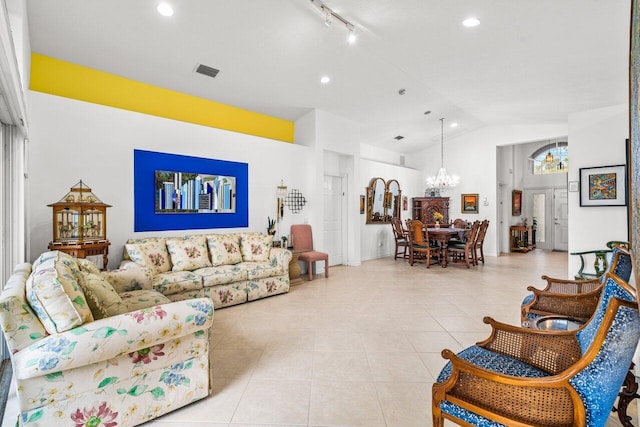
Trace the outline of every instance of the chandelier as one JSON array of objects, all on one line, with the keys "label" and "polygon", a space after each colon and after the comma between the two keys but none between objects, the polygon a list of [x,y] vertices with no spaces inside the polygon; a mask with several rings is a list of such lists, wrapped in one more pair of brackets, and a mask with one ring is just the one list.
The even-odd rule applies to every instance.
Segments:
[{"label": "chandelier", "polygon": [[426,182],[427,192],[436,193],[454,188],[459,182],[459,178],[454,175],[448,175],[444,166],[444,156],[443,152],[444,142],[444,118],[440,118],[441,124],[441,167],[438,171],[437,175],[428,177]]}]

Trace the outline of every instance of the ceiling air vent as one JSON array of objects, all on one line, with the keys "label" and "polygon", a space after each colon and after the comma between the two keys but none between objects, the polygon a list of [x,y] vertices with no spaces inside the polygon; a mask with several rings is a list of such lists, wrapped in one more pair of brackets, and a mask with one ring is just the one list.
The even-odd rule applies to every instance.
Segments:
[{"label": "ceiling air vent", "polygon": [[216,77],[219,72],[219,70],[199,63],[195,71],[198,73],[214,78]]},{"label": "ceiling air vent", "polygon": [[404,137],[400,135],[397,136],[393,138],[398,141],[399,141],[403,139],[404,139]]}]

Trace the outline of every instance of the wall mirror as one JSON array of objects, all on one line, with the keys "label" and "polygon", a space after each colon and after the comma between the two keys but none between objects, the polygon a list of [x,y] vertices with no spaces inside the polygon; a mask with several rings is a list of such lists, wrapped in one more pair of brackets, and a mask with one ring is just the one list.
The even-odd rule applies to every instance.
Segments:
[{"label": "wall mirror", "polygon": [[387,222],[390,222],[392,218],[396,217],[400,218],[401,206],[401,193],[400,186],[397,180],[394,179],[387,181],[386,185],[385,198],[386,202],[385,209]]},{"label": "wall mirror", "polygon": [[384,180],[381,178],[372,178],[367,189],[367,215],[366,222],[367,224],[374,223],[384,223],[385,221],[384,202],[386,185]]},{"label": "wall mirror", "polygon": [[400,217],[401,205],[401,193],[400,186],[397,180],[391,180],[387,182],[381,178],[377,177],[371,179],[366,192],[366,223],[371,224],[390,223],[393,216]]}]

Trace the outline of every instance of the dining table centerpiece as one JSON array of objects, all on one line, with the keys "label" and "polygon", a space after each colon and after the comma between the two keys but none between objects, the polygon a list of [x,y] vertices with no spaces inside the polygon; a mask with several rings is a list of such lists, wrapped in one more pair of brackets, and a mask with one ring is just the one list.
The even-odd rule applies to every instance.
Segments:
[{"label": "dining table centerpiece", "polygon": [[435,223],[435,228],[440,228],[440,223],[442,220],[443,222],[444,216],[442,213],[438,212],[434,212],[433,215],[433,219]]}]

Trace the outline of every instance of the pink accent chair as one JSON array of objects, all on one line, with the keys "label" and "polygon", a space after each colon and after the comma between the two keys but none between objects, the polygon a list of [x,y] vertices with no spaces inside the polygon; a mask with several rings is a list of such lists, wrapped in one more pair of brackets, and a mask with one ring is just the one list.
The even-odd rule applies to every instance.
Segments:
[{"label": "pink accent chair", "polygon": [[326,253],[315,251],[313,248],[313,243],[311,226],[307,224],[299,224],[297,225],[292,225],[291,230],[293,245],[293,251],[300,254],[298,259],[303,262],[307,262],[308,268],[308,276],[309,280],[313,280],[313,263],[316,261],[320,261],[324,260],[325,264],[325,277],[329,277],[328,254]]}]

